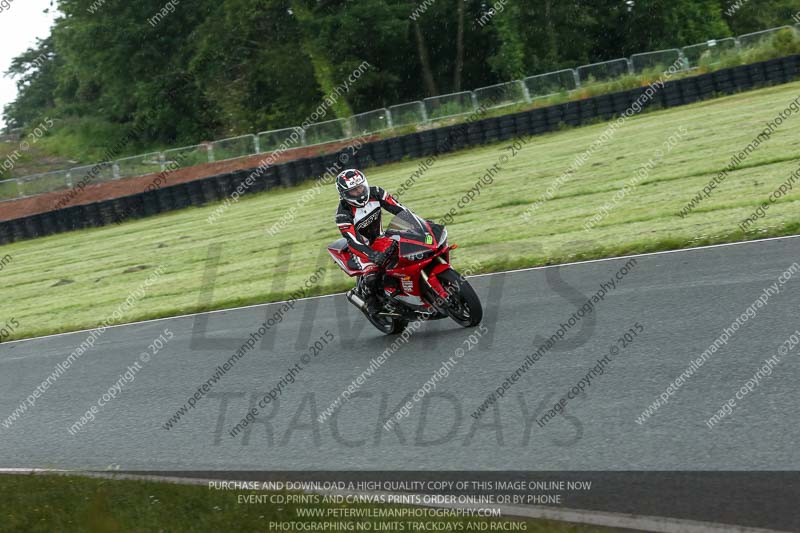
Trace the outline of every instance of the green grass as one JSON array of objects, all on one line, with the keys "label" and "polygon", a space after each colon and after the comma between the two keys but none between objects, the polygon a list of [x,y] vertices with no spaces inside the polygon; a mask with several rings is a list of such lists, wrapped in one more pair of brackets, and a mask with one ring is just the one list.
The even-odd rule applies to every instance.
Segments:
[{"label": "green grass", "polygon": [[[373,526],[382,520],[384,524],[390,519],[364,518],[339,518],[315,519],[297,516],[297,504],[237,503],[238,495],[257,494],[289,494],[252,491],[213,490],[203,486],[184,485],[128,480],[114,480],[69,476],[45,476],[41,475],[11,476],[0,476],[0,530],[20,532],[150,532],[269,531],[269,522],[302,522],[312,525],[325,521],[348,522],[372,522]],[[569,525],[543,521],[526,521],[528,532],[581,533],[610,531],[586,526]],[[511,520],[445,517],[441,518],[410,519],[415,521],[461,523],[466,531],[467,523],[506,522]],[[301,507],[325,509],[389,507],[376,505],[307,504]],[[402,518],[391,518],[396,522],[408,522]]]},{"label": "green grass", "polygon": [[[31,144],[31,138],[26,135],[20,139],[0,142],[0,182],[14,178],[43,173],[71,167],[70,161],[60,157],[51,155],[52,151],[45,147],[42,138]],[[0,186],[0,200],[17,197],[16,185],[10,186],[4,184]],[[28,148],[24,149],[20,144],[28,141]],[[7,161],[6,168],[1,164]]]},{"label": "green grass", "polygon": [[128,127],[122,127],[118,124],[94,117],[66,117],[57,119],[54,126],[49,130],[48,135],[41,139],[40,143],[43,149],[49,153],[57,156],[69,158],[78,162],[65,166],[61,169],[92,164],[105,160],[110,149],[114,148],[113,158],[121,158],[127,155],[137,155],[153,151],[142,146],[127,141],[126,137],[133,129]]},{"label": "green grass", "polygon": [[[793,116],[687,218],[680,218],[676,213],[785,106],[800,94],[800,81],[664,111],[656,111],[630,119],[526,223],[520,215],[607,127],[599,124],[533,137],[471,204],[460,210],[448,226],[450,239],[462,247],[453,254],[456,268],[480,261],[483,272],[795,233],[800,227],[797,187],[772,207],[751,233],[743,234],[737,224],[789,176],[800,158],[800,116]],[[165,274],[121,320],[127,321],[278,300],[299,288],[321,260],[327,268],[326,278],[314,288],[313,294],[338,292],[353,284],[325,255],[324,246],[339,237],[333,218],[338,196],[333,185],[297,208],[295,222],[272,238],[265,231],[290,211],[313,182],[301,186],[244,197],[211,226],[206,219],[218,205],[192,208],[123,224],[24,241],[0,248],[0,255],[14,257],[1,273],[4,303],[0,324],[12,316],[20,322],[10,339],[96,326],[116,309],[156,266],[162,266]],[[509,156],[507,142],[442,156],[401,200],[421,216],[439,220],[502,155]],[[582,225],[648,161],[669,135],[683,125],[688,135],[593,230],[585,231]],[[419,165],[415,160],[366,170],[370,183],[394,192]],[[202,300],[200,294],[208,249],[214,243],[222,246],[213,298]],[[272,281],[277,265],[288,262],[288,277],[282,290],[273,290]]]}]

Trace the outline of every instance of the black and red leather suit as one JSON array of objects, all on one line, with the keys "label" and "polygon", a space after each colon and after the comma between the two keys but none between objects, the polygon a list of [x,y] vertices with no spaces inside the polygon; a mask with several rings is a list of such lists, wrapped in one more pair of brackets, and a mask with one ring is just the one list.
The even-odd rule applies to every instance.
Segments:
[{"label": "black and red leather suit", "polygon": [[372,186],[369,190],[369,201],[362,207],[356,207],[340,199],[336,214],[336,222],[340,231],[348,243],[350,249],[358,261],[361,268],[365,270],[368,274],[377,271],[379,267],[373,262],[378,253],[369,245],[382,233],[381,209],[385,209],[395,215],[407,209],[380,187]]}]

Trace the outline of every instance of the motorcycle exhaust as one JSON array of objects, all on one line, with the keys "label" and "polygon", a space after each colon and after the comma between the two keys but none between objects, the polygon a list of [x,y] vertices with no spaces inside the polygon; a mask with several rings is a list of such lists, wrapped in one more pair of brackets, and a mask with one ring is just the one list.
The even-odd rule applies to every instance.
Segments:
[{"label": "motorcycle exhaust", "polygon": [[357,294],[356,294],[354,289],[352,289],[345,294],[349,302],[356,306],[360,311],[365,311],[366,307],[366,302]]}]

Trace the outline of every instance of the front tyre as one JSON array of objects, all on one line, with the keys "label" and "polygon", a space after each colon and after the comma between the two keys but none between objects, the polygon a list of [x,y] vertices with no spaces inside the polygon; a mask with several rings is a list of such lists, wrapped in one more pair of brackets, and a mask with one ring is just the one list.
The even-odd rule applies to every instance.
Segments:
[{"label": "front tyre", "polygon": [[481,322],[483,312],[480,300],[469,282],[461,275],[453,269],[449,269],[442,272],[437,276],[444,289],[453,296],[449,298],[447,307],[444,310],[455,322],[464,327],[472,327],[476,326]]}]

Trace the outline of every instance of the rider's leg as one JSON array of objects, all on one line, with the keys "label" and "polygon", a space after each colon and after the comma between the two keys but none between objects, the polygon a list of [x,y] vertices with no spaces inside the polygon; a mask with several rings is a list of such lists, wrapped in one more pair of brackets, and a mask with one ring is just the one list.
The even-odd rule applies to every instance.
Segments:
[{"label": "rider's leg", "polygon": [[354,252],[353,255],[358,261],[360,268],[366,272],[361,276],[362,280],[362,284],[363,294],[366,305],[366,311],[371,314],[376,314],[379,310],[378,294],[380,277],[379,275],[380,271],[378,267],[361,254]]},{"label": "rider's leg", "polygon": [[379,311],[378,292],[379,288],[378,284],[379,280],[379,272],[377,268],[363,275],[363,284],[366,307],[367,313],[374,314]]}]

